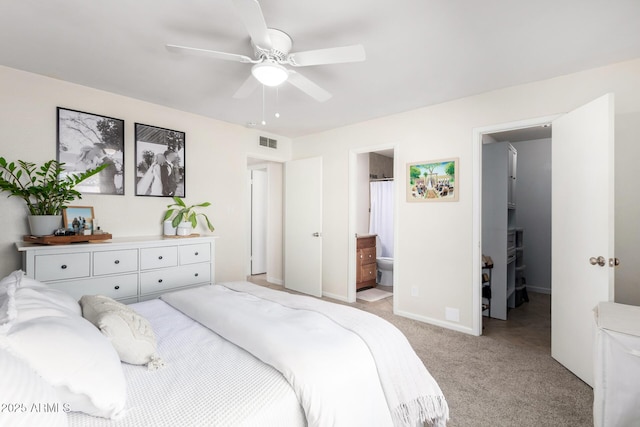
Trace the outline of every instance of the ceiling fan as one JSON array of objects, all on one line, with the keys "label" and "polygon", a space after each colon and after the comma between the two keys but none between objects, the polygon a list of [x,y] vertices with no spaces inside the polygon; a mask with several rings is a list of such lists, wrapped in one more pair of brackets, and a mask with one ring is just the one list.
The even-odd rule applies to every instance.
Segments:
[{"label": "ceiling fan", "polygon": [[255,58],[239,54],[235,54],[170,44],[165,45],[168,50],[225,60],[253,64],[251,74],[236,92],[233,98],[246,98],[261,84],[268,86],[278,86],[286,81],[320,102],[324,102],[333,95],[296,71],[286,68],[284,64],[296,67],[364,61],[366,56],[362,45],[356,45],[298,52],[291,53],[292,41],[291,37],[282,31],[267,27],[258,0],[232,0],[250,36]]}]

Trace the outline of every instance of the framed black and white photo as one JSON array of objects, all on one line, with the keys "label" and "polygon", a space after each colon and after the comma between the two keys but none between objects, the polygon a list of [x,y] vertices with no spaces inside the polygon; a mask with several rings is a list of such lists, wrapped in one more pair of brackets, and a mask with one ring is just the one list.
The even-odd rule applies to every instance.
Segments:
[{"label": "framed black and white photo", "polygon": [[124,120],[58,107],[57,112],[57,161],[65,163],[63,175],[83,172],[107,163],[109,165],[99,173],[83,181],[74,188],[83,193],[118,195],[124,195]]},{"label": "framed black and white photo", "polygon": [[150,196],[169,197],[174,196],[185,197],[185,133],[183,132],[137,123],[135,127],[136,175],[136,196]]}]

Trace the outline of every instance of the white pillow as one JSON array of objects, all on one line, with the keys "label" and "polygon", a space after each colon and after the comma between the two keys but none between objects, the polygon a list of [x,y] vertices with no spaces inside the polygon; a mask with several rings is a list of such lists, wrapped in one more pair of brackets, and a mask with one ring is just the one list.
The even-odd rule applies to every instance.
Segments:
[{"label": "white pillow", "polygon": [[0,412],[0,426],[37,426],[64,427],[68,426],[67,414],[69,407],[59,401],[57,394],[53,387],[49,384],[24,362],[7,351],[0,349],[0,364],[2,371],[0,378],[0,402],[3,406]]},{"label": "white pillow", "polygon": [[118,355],[107,339],[97,331],[93,325],[81,317],[72,315],[65,317],[46,316],[16,323],[4,338],[12,352],[24,360],[57,390],[61,401],[69,405],[71,411],[78,411],[106,418],[117,418],[123,411],[126,401],[126,384]]},{"label": "white pillow", "polygon": [[[23,271],[17,270],[0,280],[0,332],[5,332],[9,329],[12,322],[16,320],[19,311],[23,317],[27,315],[34,317],[49,315],[46,310],[52,310],[57,313],[61,310],[67,310],[78,315],[81,314],[80,306],[74,298],[62,291],[50,287],[25,275]],[[22,307],[16,307],[16,292],[21,293],[20,299]],[[23,311],[28,309],[28,313]]]},{"label": "white pillow", "polygon": [[28,276],[18,269],[20,277],[18,284],[18,288],[28,288],[37,290],[41,294],[47,297],[49,301],[67,309],[78,315],[81,315],[81,309],[76,299],[69,294],[58,289],[51,288],[51,287]]},{"label": "white pillow", "polygon": [[6,332],[10,326],[10,323],[17,317],[17,311],[15,305],[15,292],[19,278],[22,273],[23,272],[18,270],[13,272],[1,280],[0,281],[0,332]]},{"label": "white pillow", "polygon": [[67,295],[62,295],[32,279],[28,279],[20,272],[14,272],[6,282],[8,290],[12,282],[18,282],[12,299],[17,314],[0,331],[0,348],[5,348],[24,361],[55,388],[62,403],[68,404],[71,411],[80,411],[107,418],[117,418],[123,411],[126,400],[126,384],[118,356],[111,344],[96,328],[79,314],[80,308],[75,301],[71,304]]},{"label": "white pillow", "polygon": [[131,308],[108,297],[99,295],[85,295],[80,300],[83,316],[97,327],[111,342],[123,362],[139,365],[146,364],[149,370],[161,368],[164,364],[157,354],[157,341],[151,325],[148,320],[140,315]]}]

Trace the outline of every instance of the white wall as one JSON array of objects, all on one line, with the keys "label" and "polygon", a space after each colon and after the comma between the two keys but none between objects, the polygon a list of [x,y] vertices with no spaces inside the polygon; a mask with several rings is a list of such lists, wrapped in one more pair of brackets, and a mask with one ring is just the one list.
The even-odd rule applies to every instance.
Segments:
[{"label": "white wall", "polygon": [[536,292],[551,293],[551,166],[551,138],[511,143],[518,152],[516,191],[517,195],[516,216],[516,226],[524,228],[524,261],[526,268],[524,275],[528,289]]},{"label": "white wall", "polygon": [[[186,203],[210,201],[213,205],[205,210],[216,228],[216,277],[218,281],[243,279],[246,266],[246,213],[249,208],[246,195],[246,164],[248,156],[284,161],[291,157],[291,140],[272,134],[280,142],[277,150],[258,146],[258,131],[122,96],[0,66],[0,128],[2,132],[0,143],[0,155],[11,160],[23,159],[39,163],[56,157],[56,106],[125,119],[125,196],[87,195],[78,204],[93,206],[103,229],[117,236],[161,235],[160,219],[170,199],[155,197],[134,197],[134,121],[186,132]],[[12,244],[27,233],[26,210],[20,200],[0,194],[0,208],[3,232],[0,236],[0,274],[4,275],[21,266],[20,257]]]},{"label": "white wall", "polygon": [[268,185],[267,216],[267,280],[272,283],[280,284],[284,284],[283,267],[283,164],[271,162],[267,165]]},{"label": "white wall", "polygon": [[365,235],[369,233],[370,211],[370,192],[369,183],[370,161],[369,153],[357,153],[357,178],[356,186],[357,190],[356,201],[356,234]]},{"label": "white wall", "polygon": [[[640,113],[640,59],[542,81],[508,88],[381,118],[296,139],[293,145],[294,159],[322,155],[324,172],[323,197],[323,291],[347,298],[348,242],[348,167],[349,151],[363,146],[398,143],[397,164],[404,165],[409,162],[456,157],[460,158],[459,201],[454,203],[406,203],[403,198],[398,209],[398,245],[396,249],[394,300],[396,313],[432,323],[471,333],[473,322],[473,267],[472,204],[472,181],[473,129],[567,112],[608,92],[615,92],[617,117]],[[617,157],[624,156],[638,142],[631,140],[629,132],[624,135],[617,134]],[[459,322],[445,319],[446,308],[459,309]],[[398,188],[406,187],[406,171],[395,174]],[[625,221],[616,225],[620,230],[638,229],[635,223]],[[635,196],[631,202],[635,207],[639,202]],[[411,296],[412,287],[419,295]]]}]

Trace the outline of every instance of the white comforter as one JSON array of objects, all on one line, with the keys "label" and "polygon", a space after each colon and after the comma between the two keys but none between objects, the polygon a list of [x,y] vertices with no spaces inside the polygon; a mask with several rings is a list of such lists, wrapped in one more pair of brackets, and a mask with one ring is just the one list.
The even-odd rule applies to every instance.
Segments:
[{"label": "white comforter", "polygon": [[349,307],[263,288],[246,282],[235,282],[186,290],[163,295],[163,300],[280,371],[294,389],[305,412],[310,426],[389,426],[414,426],[425,421],[432,425],[443,426],[448,418],[448,408],[441,391],[400,331],[379,317]]}]

